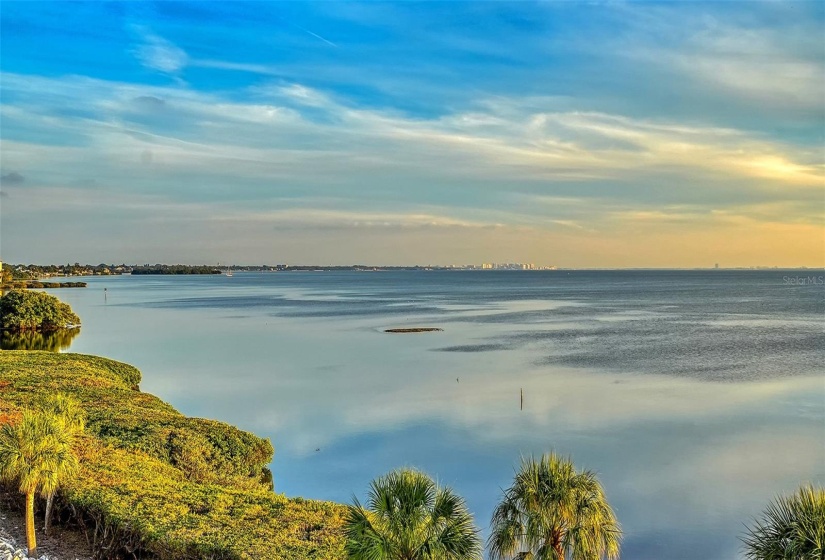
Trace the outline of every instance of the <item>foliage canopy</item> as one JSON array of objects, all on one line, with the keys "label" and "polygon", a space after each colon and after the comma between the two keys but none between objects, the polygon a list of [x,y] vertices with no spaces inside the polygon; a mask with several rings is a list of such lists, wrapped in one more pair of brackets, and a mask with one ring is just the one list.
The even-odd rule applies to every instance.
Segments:
[{"label": "foliage canopy", "polygon": [[181,560],[201,558],[232,559],[273,558],[328,559],[344,557],[342,524],[346,508],[332,503],[289,498],[275,494],[261,477],[274,452],[269,441],[220,422],[184,417],[168,404],[151,395],[136,390],[141,373],[130,365],[94,356],[27,351],[1,351],[0,356],[0,417],[17,421],[25,409],[63,409],[65,417],[66,403],[55,402],[51,395],[60,391],[76,401],[85,411],[86,436],[80,438],[77,451],[81,463],[76,475],[62,486],[54,502],[58,514],[83,526],[90,541],[113,558],[125,550],[137,551],[138,557]]},{"label": "foliage canopy", "polygon": [[55,297],[45,293],[25,290],[11,290],[0,298],[0,328],[15,331],[28,330],[51,331],[79,324],[80,320],[68,304],[62,302]]}]

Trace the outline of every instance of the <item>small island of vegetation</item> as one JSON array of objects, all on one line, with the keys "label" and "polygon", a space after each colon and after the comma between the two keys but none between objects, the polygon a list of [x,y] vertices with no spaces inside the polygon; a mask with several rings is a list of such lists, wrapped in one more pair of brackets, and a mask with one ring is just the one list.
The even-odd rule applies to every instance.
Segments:
[{"label": "small island of vegetation", "polygon": [[156,264],[152,265],[135,266],[131,268],[131,274],[136,275],[195,275],[212,274],[217,275],[223,273],[220,269],[214,266],[210,266],[206,265],[202,266],[176,265]]},{"label": "small island of vegetation", "polygon": [[411,328],[392,328],[383,330],[385,333],[400,334],[416,333],[433,332],[439,332],[444,330],[442,328],[430,327],[413,327]]},{"label": "small island of vegetation", "polygon": [[13,290],[0,297],[0,329],[15,332],[27,331],[50,332],[79,326],[80,320],[69,305],[46,293],[23,290]]}]

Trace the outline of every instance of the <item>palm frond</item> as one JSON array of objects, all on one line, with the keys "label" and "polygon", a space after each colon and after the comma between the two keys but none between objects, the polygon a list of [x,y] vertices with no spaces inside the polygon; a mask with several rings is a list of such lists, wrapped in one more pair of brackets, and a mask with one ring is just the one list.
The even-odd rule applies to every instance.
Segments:
[{"label": "palm frond", "polygon": [[463,499],[448,488],[441,488],[429,477],[421,472],[409,469],[395,470],[373,481],[368,492],[367,507],[363,506],[354,498],[345,525],[347,541],[345,547],[349,559],[356,560],[475,560],[481,558],[481,546],[476,527]]},{"label": "palm frond", "polygon": [[[595,474],[590,471],[577,472],[570,458],[548,453],[537,459],[533,457],[523,458],[512,486],[504,491],[502,499],[494,511],[491,523],[491,533],[488,543],[492,560],[518,558],[528,554],[537,560],[563,559],[566,553],[576,560],[594,560],[618,557],[621,537],[620,527]],[[565,552],[560,555],[559,549]]]},{"label": "palm frond", "polygon": [[779,496],[765,508],[760,518],[754,520],[753,525],[746,529],[746,534],[740,538],[744,545],[745,557],[750,560],[820,560],[825,557],[825,489],[808,485],[800,488],[791,496]]},{"label": "palm frond", "polygon": [[59,417],[47,412],[27,411],[23,412],[21,421],[16,425],[6,424],[0,427],[0,476],[7,481],[16,481],[21,492],[26,493],[39,491],[45,495],[53,493],[60,484],[78,469],[77,459],[72,449],[72,437]]}]

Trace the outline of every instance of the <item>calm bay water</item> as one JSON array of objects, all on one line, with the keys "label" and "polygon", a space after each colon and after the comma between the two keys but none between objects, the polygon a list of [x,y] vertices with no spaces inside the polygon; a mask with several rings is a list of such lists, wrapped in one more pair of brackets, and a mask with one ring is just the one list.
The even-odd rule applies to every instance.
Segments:
[{"label": "calm bay water", "polygon": [[[598,472],[625,531],[623,558],[634,560],[737,559],[742,528],[775,495],[809,481],[825,483],[825,292],[822,285],[792,285],[790,278],[814,276],[822,272],[743,271],[523,272],[419,272],[236,273],[233,277],[130,276],[89,279],[89,288],[56,291],[83,319],[82,333],[71,341],[70,351],[103,355],[134,364],[143,371],[142,389],[167,400],[187,415],[216,418],[271,438],[276,450],[273,470],[277,492],[340,501],[364,495],[370,479],[400,465],[419,467],[465,495],[485,536],[490,513],[522,454],[538,454],[553,449]],[[383,334],[385,327],[439,326],[444,332],[404,335]]]}]

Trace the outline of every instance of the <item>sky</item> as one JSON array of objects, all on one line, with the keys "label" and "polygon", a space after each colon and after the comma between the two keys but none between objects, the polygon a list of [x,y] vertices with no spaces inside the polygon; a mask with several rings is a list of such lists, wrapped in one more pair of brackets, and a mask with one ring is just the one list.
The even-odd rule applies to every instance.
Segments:
[{"label": "sky", "polygon": [[564,267],[654,267],[825,266],[825,3],[796,1],[640,2],[197,2],[21,2],[0,1],[0,259],[10,262],[313,264],[464,264],[488,262],[523,262]]}]

